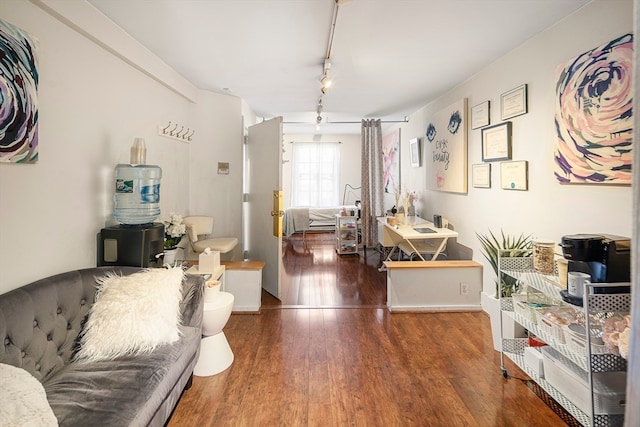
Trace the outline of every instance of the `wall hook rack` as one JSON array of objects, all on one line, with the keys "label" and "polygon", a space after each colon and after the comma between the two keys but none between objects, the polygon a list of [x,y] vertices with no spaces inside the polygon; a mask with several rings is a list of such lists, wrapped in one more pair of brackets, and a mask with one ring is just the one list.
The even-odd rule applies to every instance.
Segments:
[{"label": "wall hook rack", "polygon": [[161,136],[178,140],[184,142],[191,142],[195,133],[195,130],[173,122],[169,121],[167,125],[161,124],[158,127],[158,134]]}]

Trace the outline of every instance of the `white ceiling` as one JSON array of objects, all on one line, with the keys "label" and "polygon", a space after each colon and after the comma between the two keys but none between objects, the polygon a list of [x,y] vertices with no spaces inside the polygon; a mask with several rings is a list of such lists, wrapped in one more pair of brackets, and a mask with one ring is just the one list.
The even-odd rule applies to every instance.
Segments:
[{"label": "white ceiling", "polygon": [[[330,58],[334,86],[323,96],[322,133],[358,133],[361,126],[335,123],[370,118],[401,120],[541,31],[551,26],[592,0],[340,0]],[[260,117],[284,116],[285,133],[311,133],[315,132],[316,108],[321,94],[319,81],[327,53],[335,0],[87,0],[198,88],[242,97]],[[290,122],[304,122],[308,124],[293,126]]]}]

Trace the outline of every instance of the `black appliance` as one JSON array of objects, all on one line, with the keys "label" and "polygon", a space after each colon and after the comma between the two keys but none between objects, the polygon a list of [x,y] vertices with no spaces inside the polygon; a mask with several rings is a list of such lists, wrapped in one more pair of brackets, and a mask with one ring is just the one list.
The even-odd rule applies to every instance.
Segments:
[{"label": "black appliance", "polygon": [[98,237],[97,260],[97,266],[111,266],[162,267],[164,252],[163,246],[164,242],[164,226],[161,222],[138,225],[128,225],[122,224],[101,229]]},{"label": "black appliance", "polygon": [[568,260],[568,271],[579,271],[591,275],[591,283],[605,283],[630,282],[631,239],[625,237],[602,234],[576,234],[562,237],[562,248],[564,257]]}]

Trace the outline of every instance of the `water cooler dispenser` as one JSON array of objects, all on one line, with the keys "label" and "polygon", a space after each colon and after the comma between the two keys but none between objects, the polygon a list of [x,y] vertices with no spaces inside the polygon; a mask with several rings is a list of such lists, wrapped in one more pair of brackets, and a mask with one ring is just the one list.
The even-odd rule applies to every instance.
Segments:
[{"label": "water cooler dispenser", "polygon": [[118,265],[123,266],[152,267],[161,267],[163,263],[164,224],[152,222],[161,214],[159,209],[161,168],[154,165],[145,165],[146,151],[143,138],[136,138],[131,149],[131,164],[120,164],[115,167],[114,217],[121,224],[104,228],[99,233],[97,245],[97,266],[104,266]]},{"label": "water cooler dispenser", "polygon": [[103,228],[100,233],[98,245],[98,266],[112,266],[110,265],[145,267],[162,267],[163,261],[164,226],[160,222],[140,225],[128,225],[124,224]]}]

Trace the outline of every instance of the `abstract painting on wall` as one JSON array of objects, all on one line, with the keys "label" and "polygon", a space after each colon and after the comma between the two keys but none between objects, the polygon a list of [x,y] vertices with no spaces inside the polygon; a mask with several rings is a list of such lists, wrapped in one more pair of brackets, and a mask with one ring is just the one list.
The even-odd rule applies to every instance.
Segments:
[{"label": "abstract painting on wall", "polygon": [[37,91],[39,79],[37,53],[37,40],[26,32],[0,19],[0,162],[13,163],[35,163],[38,159],[38,116]]},{"label": "abstract painting on wall", "polygon": [[459,193],[467,193],[467,99],[465,98],[436,113],[428,123],[426,131],[426,141],[424,145],[425,161],[427,168],[427,183],[429,189]]},{"label": "abstract painting on wall", "polygon": [[554,150],[554,174],[560,183],[624,184],[630,186],[632,177],[632,149],[633,117],[632,113],[633,95],[632,81],[633,77],[633,34],[626,34],[601,46],[584,53],[560,66],[556,89],[555,126],[556,134]]},{"label": "abstract painting on wall", "polygon": [[401,193],[400,180],[400,129],[398,129],[382,137],[383,161],[383,184],[384,192],[391,194]]}]

